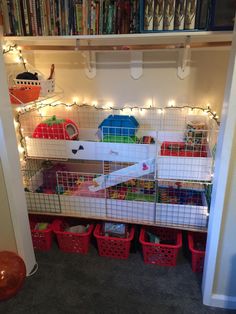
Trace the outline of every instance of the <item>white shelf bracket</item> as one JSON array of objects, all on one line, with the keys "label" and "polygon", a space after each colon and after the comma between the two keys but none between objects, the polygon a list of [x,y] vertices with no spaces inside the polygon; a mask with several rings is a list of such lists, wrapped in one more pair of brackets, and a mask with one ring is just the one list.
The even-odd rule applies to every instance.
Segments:
[{"label": "white shelf bracket", "polygon": [[185,45],[183,49],[182,47],[179,52],[179,57],[177,71],[177,76],[181,79],[183,80],[184,79],[188,76],[190,75],[190,64],[191,56],[190,41],[190,37],[189,35],[186,39]]},{"label": "white shelf bracket", "polygon": [[143,52],[135,51],[131,51],[130,60],[130,74],[132,78],[137,80],[138,79],[142,76],[143,72]]},{"label": "white shelf bracket", "polygon": [[[84,69],[86,76],[90,79],[92,79],[96,77],[96,52],[94,51],[84,51],[83,50],[82,55],[85,59],[85,69]],[[76,50],[79,50],[80,41],[78,40],[76,40]],[[90,42],[88,40],[88,46],[90,46]]]}]

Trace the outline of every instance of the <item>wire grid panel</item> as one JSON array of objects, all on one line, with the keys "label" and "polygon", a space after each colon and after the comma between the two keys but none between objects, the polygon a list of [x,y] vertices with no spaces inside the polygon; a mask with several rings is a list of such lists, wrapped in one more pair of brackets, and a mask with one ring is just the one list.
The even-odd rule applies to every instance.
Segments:
[{"label": "wire grid panel", "polygon": [[89,187],[93,185],[93,180],[99,175],[88,173],[80,172],[82,173],[76,172],[59,171],[56,173],[57,177],[57,188],[60,195],[60,199],[61,209],[62,213],[76,214],[83,217],[104,218],[106,217],[106,209],[105,205],[106,191],[102,190],[98,192],[93,192],[89,190]]},{"label": "wire grid panel", "polygon": [[158,136],[159,148],[157,162],[157,178],[162,179],[193,180],[206,181],[211,181],[213,159],[209,145],[209,130],[204,118],[204,120],[194,120],[192,116],[192,120],[187,122],[184,129],[180,131],[159,131]]},{"label": "wire grid panel", "polygon": [[203,189],[197,190],[192,182],[192,189],[189,182],[188,188],[182,187],[182,183],[178,182],[173,185],[173,183],[169,185],[167,181],[165,184],[158,186],[158,201],[156,205],[156,223],[161,224],[172,226],[183,226],[189,228],[189,229],[194,228],[204,229],[207,227],[208,219],[208,207],[205,194]]},{"label": "wire grid panel", "polygon": [[58,195],[54,194],[53,190],[50,187],[50,181],[44,186],[45,178],[42,170],[35,171],[31,170],[24,170],[23,173],[24,182],[26,199],[28,211],[38,212],[53,213],[60,213],[61,211],[59,199]]},{"label": "wire grid panel", "polygon": [[49,213],[61,213],[61,208],[59,199],[58,195],[52,195],[44,193],[26,192],[25,195],[26,196],[27,208],[29,212]]}]

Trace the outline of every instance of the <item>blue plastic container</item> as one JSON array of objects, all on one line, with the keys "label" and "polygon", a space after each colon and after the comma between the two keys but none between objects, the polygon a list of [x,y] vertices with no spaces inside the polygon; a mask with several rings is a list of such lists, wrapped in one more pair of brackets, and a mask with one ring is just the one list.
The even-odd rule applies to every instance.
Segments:
[{"label": "blue plastic container", "polygon": [[135,136],[135,134],[139,126],[139,124],[136,119],[132,116],[124,115],[110,115],[110,116],[103,120],[103,122],[99,125],[99,129],[102,131],[103,135],[124,136]]}]

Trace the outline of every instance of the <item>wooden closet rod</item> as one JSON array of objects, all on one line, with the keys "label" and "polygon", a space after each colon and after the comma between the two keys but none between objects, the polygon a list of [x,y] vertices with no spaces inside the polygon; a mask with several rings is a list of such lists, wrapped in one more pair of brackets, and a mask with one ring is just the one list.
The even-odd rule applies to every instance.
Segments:
[{"label": "wooden closet rod", "polygon": [[[185,45],[181,43],[182,44],[159,44],[125,45],[84,45],[74,46],[52,45],[20,45],[23,50],[48,50],[81,51],[129,51],[138,50],[142,51],[147,50],[157,50],[172,49],[176,49],[185,48]],[[221,42],[200,42],[192,43],[188,46],[191,48],[205,48],[226,47],[231,46],[231,41],[223,41]]]}]

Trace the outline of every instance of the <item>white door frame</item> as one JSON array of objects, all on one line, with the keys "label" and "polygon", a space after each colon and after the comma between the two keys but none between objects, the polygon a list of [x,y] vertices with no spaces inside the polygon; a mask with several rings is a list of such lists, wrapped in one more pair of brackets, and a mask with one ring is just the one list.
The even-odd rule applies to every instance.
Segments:
[{"label": "white door frame", "polygon": [[18,253],[23,259],[26,265],[27,275],[32,271],[36,263],[32,242],[25,196],[22,175],[20,169],[19,154],[17,149],[17,145],[12,109],[9,98],[6,76],[7,77],[5,70],[2,49],[2,37],[0,34],[0,114],[0,154],[5,182],[9,204],[11,217],[14,230],[14,234]]},{"label": "white door frame", "polygon": [[[222,224],[222,216],[224,211],[225,197],[230,168],[231,152],[232,154],[233,136],[236,125],[236,26],[234,30],[230,59],[228,67],[228,71],[224,99],[222,110],[221,123],[217,147],[215,167],[215,171],[211,203],[211,207],[209,219],[208,236],[206,252],[202,286],[203,298],[203,303],[210,306],[225,307],[227,303],[228,308],[236,308],[236,297],[225,296],[214,294],[214,281],[216,273],[217,256],[219,247],[219,243]],[[230,241],[234,241],[234,239],[227,239]]]}]

